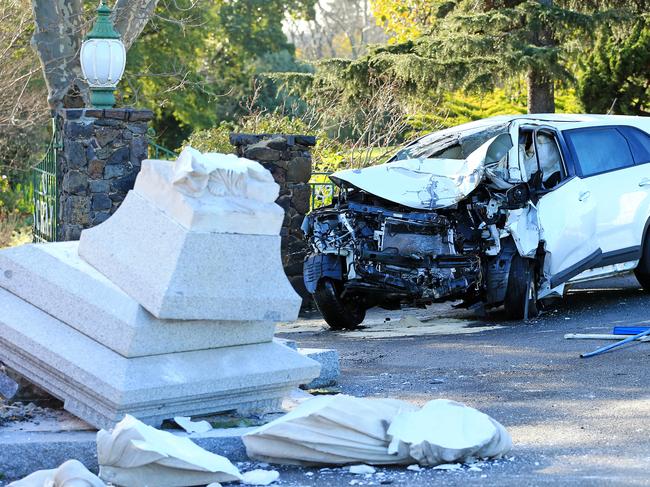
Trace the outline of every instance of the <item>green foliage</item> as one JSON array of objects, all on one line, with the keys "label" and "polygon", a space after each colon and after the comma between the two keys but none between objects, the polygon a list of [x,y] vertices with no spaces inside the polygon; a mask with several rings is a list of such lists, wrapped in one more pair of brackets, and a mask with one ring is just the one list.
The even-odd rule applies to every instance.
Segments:
[{"label": "green foliage", "polygon": [[230,153],[234,153],[234,148],[229,141],[229,134],[235,129],[231,124],[223,123],[218,126],[208,129],[204,129],[193,132],[182,144],[183,147],[190,146],[202,152],[209,152]]},{"label": "green foliage", "polygon": [[[258,74],[276,70],[289,71],[305,71],[307,67],[295,61],[293,48],[282,31],[282,20],[287,11],[300,15],[309,15],[314,0],[176,0],[172,2],[160,2],[156,10],[157,16],[150,21],[139,39],[129,52],[125,79],[122,84],[124,96],[123,103],[144,105],[155,111],[154,127],[162,145],[176,148],[193,130],[215,126],[224,121],[233,121],[246,111],[241,107],[256,90],[253,81]],[[267,93],[266,100],[271,100]]]},{"label": "green foliage", "polygon": [[261,134],[310,134],[311,131],[303,121],[297,118],[292,118],[276,113],[268,113],[260,112],[241,118],[238,124],[224,122],[213,128],[195,131],[186,139],[181,148],[188,145],[203,152],[233,153],[234,149],[229,140],[229,135],[234,132]]},{"label": "green foliage", "polygon": [[650,16],[640,18],[631,29],[620,32],[607,28],[600,32],[593,53],[587,58],[585,72],[579,84],[579,97],[589,113],[605,113],[610,112],[629,115],[650,115],[650,34]]},{"label": "green foliage", "polygon": [[33,208],[33,187],[19,184],[12,185],[6,175],[0,175],[0,248],[28,242],[30,240],[31,222],[31,216]]},{"label": "green foliage", "polygon": [[31,184],[19,183],[12,184],[6,175],[0,175],[0,209],[8,213],[15,213],[21,216],[22,218],[27,219],[31,216],[33,209],[33,187]]}]

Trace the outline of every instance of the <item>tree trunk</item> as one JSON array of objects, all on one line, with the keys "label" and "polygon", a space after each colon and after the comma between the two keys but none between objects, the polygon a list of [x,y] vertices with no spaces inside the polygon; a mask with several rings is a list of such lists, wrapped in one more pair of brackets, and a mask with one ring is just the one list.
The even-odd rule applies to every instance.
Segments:
[{"label": "tree trunk", "polygon": [[39,57],[48,91],[48,103],[52,109],[58,109],[63,107],[64,98],[75,84],[85,86],[80,66],[79,57],[83,19],[82,12],[82,0],[31,0],[35,23],[35,30],[32,40],[32,45]]},{"label": "tree trunk", "polygon": [[530,68],[527,74],[527,89],[528,93],[527,100],[528,114],[538,113],[555,113],[554,90],[554,84],[552,79],[548,79],[538,69]]},{"label": "tree trunk", "polygon": [[[83,0],[32,0],[32,8],[34,16],[35,30],[32,40],[32,45],[39,57],[48,91],[48,102],[52,110],[80,106],[89,101],[89,90],[82,74],[79,57],[83,36],[90,26],[83,16]],[[120,34],[127,50],[138,37],[155,10],[158,0],[118,0],[115,6],[114,19],[116,29]]]},{"label": "tree trunk", "polygon": [[[527,103],[528,113],[555,113],[554,90],[554,78],[538,66],[531,66],[528,71],[527,76],[527,84],[528,92]],[[533,44],[540,47],[550,47],[556,45],[551,27],[541,21],[539,30],[532,32],[533,36],[532,41]],[[545,7],[552,7],[554,0],[538,0],[539,3]]]}]

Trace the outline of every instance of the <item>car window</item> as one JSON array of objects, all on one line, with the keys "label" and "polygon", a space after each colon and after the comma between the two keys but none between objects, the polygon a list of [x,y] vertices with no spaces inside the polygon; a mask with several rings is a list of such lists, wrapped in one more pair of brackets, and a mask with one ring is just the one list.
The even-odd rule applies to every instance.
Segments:
[{"label": "car window", "polygon": [[630,147],[626,139],[620,131],[613,127],[597,127],[584,129],[575,129],[566,131],[565,136],[577,160],[580,175],[586,177],[622,168],[633,166],[634,162]]},{"label": "car window", "polygon": [[633,155],[635,164],[642,164],[650,162],[650,135],[634,127],[621,127],[620,129],[627,139],[631,148]]},{"label": "car window", "polygon": [[529,183],[537,182],[543,189],[552,189],[563,181],[566,176],[561,154],[557,141],[554,134],[544,130],[536,131],[526,128],[521,131],[519,137],[519,158],[525,168]]}]

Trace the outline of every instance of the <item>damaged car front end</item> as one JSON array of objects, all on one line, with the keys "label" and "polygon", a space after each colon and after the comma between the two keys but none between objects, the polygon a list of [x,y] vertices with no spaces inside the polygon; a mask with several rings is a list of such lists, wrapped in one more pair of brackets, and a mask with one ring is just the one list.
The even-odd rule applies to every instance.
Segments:
[{"label": "damaged car front end", "polygon": [[[509,270],[516,251],[515,244],[502,243],[511,210],[527,210],[531,202],[528,184],[522,183],[519,168],[508,168],[508,154],[513,148],[509,122],[467,124],[460,130],[446,130],[422,139],[400,151],[389,163],[362,169],[340,171],[330,177],[340,188],[339,196],[332,205],[314,211],[306,218],[303,228],[313,252],[304,265],[305,283],[330,326],[334,328],[353,328],[363,320],[366,309],[376,306],[394,310],[403,304],[424,305],[437,301],[462,299],[467,306],[481,302],[496,306],[504,302]],[[517,309],[511,306],[508,311],[513,317],[523,314],[525,304],[518,303]],[[534,314],[534,303],[530,300],[528,314]],[[518,180],[512,182],[511,172]]]},{"label": "damaged car front end", "polygon": [[341,191],[332,204],[309,213],[302,228],[313,252],[304,262],[304,282],[330,327],[347,330],[360,324],[368,307],[395,308],[404,304],[423,306],[436,301],[462,300],[462,305],[502,306],[510,319],[523,319],[536,315],[538,299],[561,294],[575,283],[633,271],[643,288],[650,290],[650,123],[647,118],[600,115],[533,115],[490,118],[427,135],[399,151],[388,163],[361,169],[342,170],[329,176]]}]

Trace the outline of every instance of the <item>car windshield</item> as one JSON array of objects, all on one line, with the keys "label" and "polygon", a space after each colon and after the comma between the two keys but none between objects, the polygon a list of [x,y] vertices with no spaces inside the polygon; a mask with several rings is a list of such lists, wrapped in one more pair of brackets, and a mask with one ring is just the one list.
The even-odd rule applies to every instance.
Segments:
[{"label": "car windshield", "polygon": [[391,162],[410,159],[437,158],[452,159],[465,159],[480,146],[490,139],[500,134],[508,131],[509,121],[480,120],[436,132],[425,136],[410,144],[396,153]]}]

